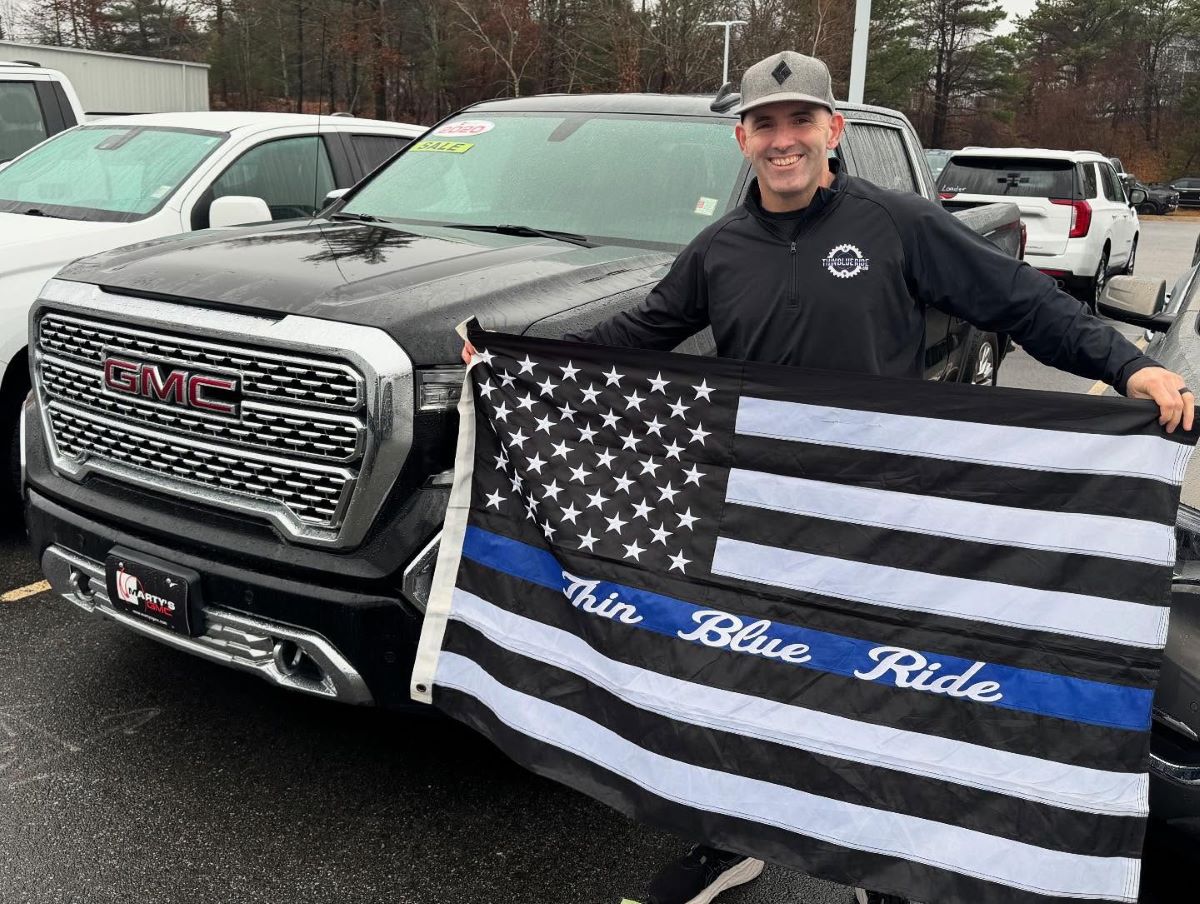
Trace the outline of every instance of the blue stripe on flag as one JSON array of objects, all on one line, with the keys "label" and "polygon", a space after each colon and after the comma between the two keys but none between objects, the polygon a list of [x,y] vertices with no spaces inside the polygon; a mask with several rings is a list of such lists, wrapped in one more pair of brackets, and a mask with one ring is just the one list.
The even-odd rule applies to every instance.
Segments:
[{"label": "blue stripe on flag", "polygon": [[[944,675],[942,689],[949,683],[960,697],[975,687],[974,702],[1102,726],[1141,731],[1149,729],[1153,691],[915,651],[892,652],[902,649],[779,622],[766,622],[766,629],[753,636],[742,634],[741,647],[753,646],[756,638],[760,651],[770,639],[777,659],[806,668],[903,688],[915,683],[921,691]],[[676,638],[693,634],[692,643],[730,649],[738,628],[738,616],[636,588],[578,576],[589,583],[585,592],[603,604],[613,593],[628,617],[636,609],[636,623],[630,624],[629,619],[613,618],[614,622]],[[550,552],[468,525],[462,554],[479,564],[535,584],[564,593],[573,582],[564,577],[564,569]],[[941,666],[921,679],[921,670],[937,662]],[[969,680],[953,684],[951,677],[969,672]],[[883,668],[890,659],[894,667]]]}]

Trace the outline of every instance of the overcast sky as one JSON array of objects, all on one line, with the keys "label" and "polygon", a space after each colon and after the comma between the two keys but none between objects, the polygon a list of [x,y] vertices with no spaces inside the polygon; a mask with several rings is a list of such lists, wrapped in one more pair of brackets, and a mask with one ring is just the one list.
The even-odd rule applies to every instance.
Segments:
[{"label": "overcast sky", "polygon": [[1028,15],[1035,5],[1035,0],[1001,0],[1000,5],[1007,13],[1009,17],[997,28],[997,33],[1002,34],[1010,32],[1014,26],[1015,17]]}]

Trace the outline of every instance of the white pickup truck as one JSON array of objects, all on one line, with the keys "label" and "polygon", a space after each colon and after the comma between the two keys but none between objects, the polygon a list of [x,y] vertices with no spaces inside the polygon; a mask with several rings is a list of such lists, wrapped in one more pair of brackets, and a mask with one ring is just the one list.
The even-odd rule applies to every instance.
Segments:
[{"label": "white pickup truck", "polygon": [[[422,126],[345,117],[262,113],[196,112],[129,116],[91,122],[52,137],[0,168],[0,479],[0,493],[19,485],[17,413],[30,387],[27,354],[27,313],[43,284],[65,264],[77,258],[191,230],[313,216],[331,191],[350,187],[425,130]],[[0,507],[15,512],[16,505]]]}]

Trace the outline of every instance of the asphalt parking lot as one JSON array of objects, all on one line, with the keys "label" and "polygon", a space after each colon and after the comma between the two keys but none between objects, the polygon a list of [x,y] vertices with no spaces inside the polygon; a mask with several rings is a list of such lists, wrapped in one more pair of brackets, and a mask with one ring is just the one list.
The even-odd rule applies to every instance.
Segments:
[{"label": "asphalt parking lot", "polygon": [[[285,693],[255,679],[188,657],[85,614],[39,589],[40,573],[17,531],[0,535],[0,904],[116,901],[322,904],[388,901],[393,904],[616,904],[624,897],[638,899],[656,866],[686,850],[686,840],[645,829],[580,796],[523,772],[475,735],[447,722],[333,705]],[[730,904],[850,904],[852,894],[843,887],[769,867],[759,881],[721,897]],[[1138,274],[1174,281],[1190,263],[1200,219],[1145,221]],[[1173,896],[1197,840],[1157,828],[1147,849],[1145,902],[1192,900]],[[1044,368],[1017,349],[1000,368],[1002,385],[1076,392],[1094,390],[1093,383]]]}]

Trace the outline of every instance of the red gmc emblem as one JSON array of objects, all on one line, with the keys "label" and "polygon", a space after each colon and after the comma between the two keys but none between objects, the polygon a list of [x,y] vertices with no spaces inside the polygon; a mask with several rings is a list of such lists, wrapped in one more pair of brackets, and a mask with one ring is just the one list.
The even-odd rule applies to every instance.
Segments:
[{"label": "red gmc emblem", "polygon": [[222,415],[238,416],[237,396],[238,379],[209,374],[195,373],[185,370],[167,370],[153,363],[130,361],[108,356],[104,362],[104,386],[110,391],[139,396],[178,407],[189,408]]}]

